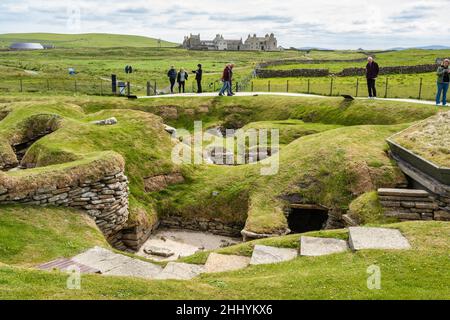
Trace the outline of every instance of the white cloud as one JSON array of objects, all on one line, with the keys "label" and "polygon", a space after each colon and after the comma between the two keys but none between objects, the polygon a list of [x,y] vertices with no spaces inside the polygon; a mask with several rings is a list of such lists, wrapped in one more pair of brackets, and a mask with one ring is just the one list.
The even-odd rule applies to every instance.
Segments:
[{"label": "white cloud", "polygon": [[67,6],[79,5],[81,12],[81,28],[76,32],[97,32],[120,33],[146,35],[181,42],[185,34],[200,33],[207,39],[219,32],[230,38],[244,37],[250,33],[264,34],[272,31],[278,36],[280,44],[284,46],[315,46],[339,48],[385,48],[393,46],[403,46],[433,44],[440,44],[449,30],[446,10],[449,0],[331,0],[300,1],[296,0],[230,0],[226,1],[212,0],[179,1],[169,0],[124,0],[120,1],[92,0],[62,1],[56,0],[2,0],[0,7],[0,33],[13,32],[52,32],[71,33],[67,28]]}]

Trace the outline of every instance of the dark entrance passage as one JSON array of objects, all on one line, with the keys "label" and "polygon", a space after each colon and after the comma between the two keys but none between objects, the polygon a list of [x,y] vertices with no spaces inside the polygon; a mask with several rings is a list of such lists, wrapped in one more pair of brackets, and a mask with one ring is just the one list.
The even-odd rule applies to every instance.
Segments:
[{"label": "dark entrance passage", "polygon": [[290,230],[294,233],[302,233],[311,231],[315,231],[323,229],[328,218],[328,209],[324,207],[316,205],[295,204],[291,205],[290,213],[288,217],[288,222]]}]

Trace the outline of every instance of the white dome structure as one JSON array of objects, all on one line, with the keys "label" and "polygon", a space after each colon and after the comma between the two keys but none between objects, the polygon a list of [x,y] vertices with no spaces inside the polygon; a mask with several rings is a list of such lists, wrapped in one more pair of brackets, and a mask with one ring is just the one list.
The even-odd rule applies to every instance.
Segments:
[{"label": "white dome structure", "polygon": [[38,43],[13,43],[10,47],[11,50],[43,50],[44,48],[42,44]]}]

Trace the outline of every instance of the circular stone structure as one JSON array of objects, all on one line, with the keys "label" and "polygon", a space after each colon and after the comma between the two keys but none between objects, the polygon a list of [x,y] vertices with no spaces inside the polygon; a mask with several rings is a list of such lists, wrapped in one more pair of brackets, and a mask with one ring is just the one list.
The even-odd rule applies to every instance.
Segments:
[{"label": "circular stone structure", "polygon": [[13,43],[10,47],[11,50],[44,50],[44,46],[42,44],[38,43],[23,43],[17,42],[19,43]]}]

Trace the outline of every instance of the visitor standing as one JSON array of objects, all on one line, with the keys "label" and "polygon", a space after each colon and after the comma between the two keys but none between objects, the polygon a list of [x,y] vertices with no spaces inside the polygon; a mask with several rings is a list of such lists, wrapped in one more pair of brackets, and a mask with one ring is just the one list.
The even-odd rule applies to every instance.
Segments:
[{"label": "visitor standing", "polygon": [[219,96],[223,96],[224,93],[227,92],[229,96],[230,95],[229,91],[231,78],[231,70],[229,65],[226,65],[226,66],[223,72],[222,78],[223,86],[219,93]]},{"label": "visitor standing", "polygon": [[436,101],[436,105],[440,105],[441,101],[441,95],[442,97],[442,102],[443,106],[447,106],[447,91],[448,93],[450,79],[449,74],[450,71],[449,66],[450,61],[449,59],[445,59],[440,67],[438,68],[437,73],[438,78],[437,83],[438,91],[437,89]]},{"label": "visitor standing", "polygon": [[374,61],[373,57],[368,57],[368,62],[366,66],[366,74],[368,90],[369,95],[369,99],[373,99],[377,97],[376,84],[376,78],[378,77],[379,71],[379,65]]},{"label": "visitor standing", "polygon": [[171,66],[170,70],[169,70],[167,75],[169,79],[170,83],[170,90],[173,95],[174,91],[173,91],[177,77],[177,72],[174,66]]},{"label": "visitor standing", "polygon": [[195,71],[192,72],[196,74],[197,88],[197,93],[202,93],[202,77],[203,73],[202,66],[201,64],[198,64],[198,69]]},{"label": "visitor standing", "polygon": [[188,73],[183,69],[185,68],[181,68],[178,74],[177,79],[179,91],[180,94],[182,92],[185,93],[185,84],[188,79]]}]

